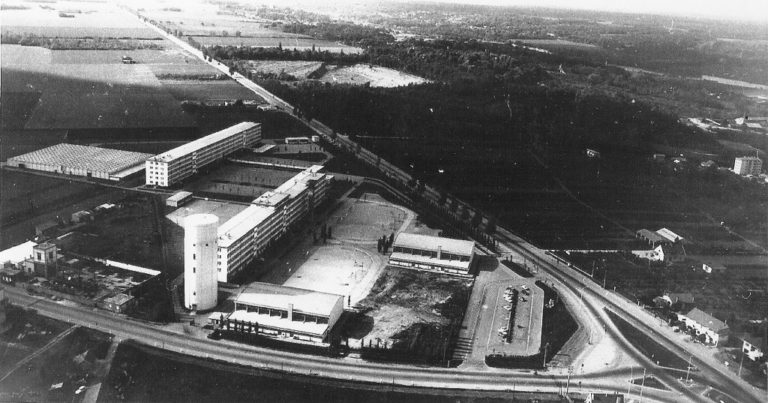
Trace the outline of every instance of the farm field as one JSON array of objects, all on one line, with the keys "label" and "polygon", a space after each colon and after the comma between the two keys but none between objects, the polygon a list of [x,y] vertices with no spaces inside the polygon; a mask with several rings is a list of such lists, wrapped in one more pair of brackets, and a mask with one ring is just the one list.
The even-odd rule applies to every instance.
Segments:
[{"label": "farm field", "polygon": [[321,77],[320,81],[336,84],[370,85],[372,87],[381,87],[388,88],[411,85],[412,84],[422,84],[430,81],[420,77],[395,70],[382,67],[359,64],[353,66],[332,68]]},{"label": "farm field", "polygon": [[[198,115],[182,110],[181,102],[186,100],[206,102],[212,100],[261,100],[257,96],[222,75],[218,70],[195,58],[184,54],[181,49],[159,36],[136,17],[107,3],[53,2],[54,12],[34,5],[22,10],[2,10],[3,34],[34,34],[46,37],[109,37],[124,38],[137,43],[159,45],[160,49],[114,50],[53,50],[41,47],[2,44],[1,48],[3,81],[2,92],[2,128],[22,131],[14,140],[21,139],[25,130],[30,136],[43,134],[47,130],[95,130],[118,129],[123,131],[103,131],[100,135],[109,140],[122,138],[162,128],[186,131],[205,124],[210,115]],[[13,145],[21,151],[33,151],[36,141],[24,141]],[[59,18],[58,12],[63,10],[72,13],[76,18]],[[122,56],[130,56],[135,63],[123,64]]]},{"label": "farm field", "polygon": [[[154,39],[160,36],[144,25],[137,19],[109,3],[66,1],[57,1],[44,4],[53,9],[44,9],[36,3],[26,3],[30,8],[18,10],[0,10],[3,22],[1,30],[3,35],[10,33],[27,33],[39,36],[72,37],[102,37]],[[74,18],[59,18],[59,12],[65,12]]]}]

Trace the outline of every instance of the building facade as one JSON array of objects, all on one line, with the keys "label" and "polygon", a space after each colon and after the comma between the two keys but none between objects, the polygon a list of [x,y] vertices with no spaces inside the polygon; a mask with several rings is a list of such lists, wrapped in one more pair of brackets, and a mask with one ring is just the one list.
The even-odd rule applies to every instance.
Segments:
[{"label": "building facade", "polygon": [[238,296],[235,301],[235,310],[222,321],[219,319],[220,326],[225,329],[234,324],[247,325],[251,332],[277,337],[294,339],[319,343],[324,341],[343,312],[343,296],[309,290],[263,283],[253,283]]},{"label": "building facade", "polygon": [[299,173],[272,191],[268,191],[252,201],[252,205],[222,224],[218,231],[217,271],[218,281],[225,282],[240,271],[248,264],[263,253],[266,248],[284,235],[289,228],[304,218],[327,198],[331,182],[333,177],[322,172],[323,166],[312,166]]},{"label": "building facade", "polygon": [[243,122],[236,125],[185,144],[181,146],[150,158],[146,160],[146,185],[168,187],[196,173],[199,169],[243,148],[252,146],[261,140],[261,123]]},{"label": "building facade", "polygon": [[217,298],[218,286],[216,266],[217,260],[217,239],[218,217],[211,214],[196,214],[185,217],[184,224],[185,229],[184,244],[184,305],[187,309],[196,310],[205,310],[214,308],[217,304]]},{"label": "building facade", "polygon": [[404,267],[458,275],[468,275],[474,263],[474,242],[461,240],[415,234],[401,233],[395,238],[389,264]]},{"label": "building facade", "polygon": [[729,328],[725,323],[703,311],[697,308],[694,308],[684,315],[678,314],[678,320],[682,322],[689,328],[693,329],[697,336],[704,336],[707,343],[717,345],[718,343],[727,341],[729,333]]},{"label": "building facade", "polygon": [[762,160],[756,157],[739,157],[735,159],[733,171],[739,175],[759,175],[762,170]]}]

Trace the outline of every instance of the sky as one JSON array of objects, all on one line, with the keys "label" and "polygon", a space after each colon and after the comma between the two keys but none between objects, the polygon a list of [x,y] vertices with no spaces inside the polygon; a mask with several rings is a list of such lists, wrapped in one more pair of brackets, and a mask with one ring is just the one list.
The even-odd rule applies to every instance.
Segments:
[{"label": "sky", "polygon": [[768,0],[430,0],[457,3],[517,6],[528,6],[585,9],[639,13],[680,15],[730,19],[760,22],[768,24]]}]

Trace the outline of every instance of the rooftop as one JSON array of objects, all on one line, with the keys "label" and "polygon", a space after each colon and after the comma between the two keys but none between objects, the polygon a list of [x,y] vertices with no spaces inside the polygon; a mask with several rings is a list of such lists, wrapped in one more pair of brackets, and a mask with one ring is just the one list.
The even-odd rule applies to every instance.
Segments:
[{"label": "rooftop", "polygon": [[671,242],[676,242],[684,239],[684,238],[672,231],[666,228],[662,228],[658,230],[655,232],[665,238]]},{"label": "rooftop", "polygon": [[692,310],[688,312],[685,316],[715,332],[718,332],[725,329],[728,329],[728,326],[723,322],[709,314],[697,308],[693,308]]},{"label": "rooftop", "polygon": [[293,304],[293,308],[294,312],[302,313],[321,316],[328,316],[331,312],[334,306],[342,299],[341,295],[320,292],[316,291],[277,285],[266,283],[251,283],[237,298],[235,302],[249,305],[284,310],[288,309],[289,304]]},{"label": "rooftop", "polygon": [[668,242],[667,238],[666,238],[655,232],[645,229],[640,230],[636,231],[636,235],[654,243],[659,242]]},{"label": "rooftop", "polygon": [[468,256],[472,255],[474,248],[474,242],[470,241],[439,237],[416,234],[404,233],[400,233],[396,238],[393,246],[436,251],[440,246],[443,252]]},{"label": "rooftop", "polygon": [[252,201],[253,204],[264,206],[269,206],[274,207],[278,205],[289,197],[286,193],[277,193],[273,191],[268,191]]},{"label": "rooftop", "polygon": [[149,158],[149,160],[168,162],[201,149],[231,136],[260,125],[259,123],[249,122],[242,122],[235,125],[195,140],[184,144],[178,147],[153,157]]},{"label": "rooftop", "polygon": [[38,244],[32,241],[28,241],[23,243],[2,251],[0,251],[0,264],[7,262],[12,262],[10,263],[16,264],[23,261],[27,258],[33,256],[33,248]]},{"label": "rooftop", "polygon": [[166,200],[171,201],[179,201],[184,199],[192,195],[192,193],[187,191],[179,191],[166,199]]},{"label": "rooftop", "polygon": [[117,305],[121,305],[133,299],[134,299],[134,297],[127,294],[121,293],[119,293],[115,295],[104,299],[105,304],[106,303],[112,303]]},{"label": "rooftop", "polygon": [[259,314],[255,312],[248,312],[244,310],[237,310],[227,317],[231,320],[244,321],[254,323],[258,323],[260,327],[266,327],[274,329],[278,329],[319,336],[323,336],[329,325],[328,323],[323,324],[312,322],[305,322],[289,320],[285,318],[263,314]]},{"label": "rooftop", "polygon": [[229,247],[234,241],[239,239],[273,214],[275,210],[273,207],[268,207],[252,205],[222,224],[218,229],[218,247]]},{"label": "rooftop", "polygon": [[140,153],[88,146],[62,143],[11,158],[8,160],[23,164],[36,164],[52,166],[63,166],[75,169],[81,169],[94,172],[105,172],[111,174],[121,172],[136,165],[143,167],[144,161],[152,156],[151,154]]}]

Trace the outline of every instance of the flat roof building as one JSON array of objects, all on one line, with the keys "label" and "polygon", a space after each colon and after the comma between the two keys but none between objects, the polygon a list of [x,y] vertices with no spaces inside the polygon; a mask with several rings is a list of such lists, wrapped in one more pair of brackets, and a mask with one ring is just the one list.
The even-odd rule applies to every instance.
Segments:
[{"label": "flat roof building", "polygon": [[739,175],[759,175],[762,170],[762,160],[757,157],[739,157],[735,159],[733,171]]},{"label": "flat roof building", "polygon": [[186,191],[179,191],[166,199],[166,206],[173,207],[177,208],[183,205],[192,199],[193,193]]},{"label": "flat roof building", "polygon": [[146,159],[146,184],[166,187],[174,184],[196,173],[199,169],[224,157],[240,149],[250,147],[261,141],[261,124],[252,122],[242,122],[238,124],[185,144],[161,154]]},{"label": "flat roof building", "polygon": [[275,336],[317,342],[323,342],[343,312],[343,296],[309,290],[264,283],[253,283],[244,290],[235,300],[235,310],[228,317],[222,325],[225,329],[227,322],[249,323],[255,325],[254,329],[259,333]]},{"label": "flat roof building", "polygon": [[118,181],[123,179],[144,169],[144,161],[152,155],[149,154],[88,146],[62,143],[8,159],[7,164],[9,166],[56,173]]},{"label": "flat roof building", "polygon": [[252,201],[252,205],[231,218],[220,226],[218,232],[217,270],[219,282],[225,282],[263,252],[265,248],[285,234],[289,228],[298,222],[327,198],[332,176],[322,173],[323,166],[316,165],[302,171],[272,191],[268,191]]},{"label": "flat roof building", "polygon": [[389,260],[389,264],[404,267],[441,272],[452,274],[469,274],[474,261],[474,242],[447,238],[405,233],[400,233],[394,240],[392,253]]}]

